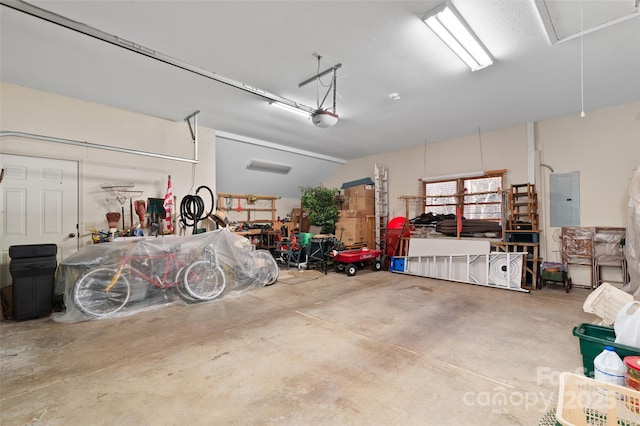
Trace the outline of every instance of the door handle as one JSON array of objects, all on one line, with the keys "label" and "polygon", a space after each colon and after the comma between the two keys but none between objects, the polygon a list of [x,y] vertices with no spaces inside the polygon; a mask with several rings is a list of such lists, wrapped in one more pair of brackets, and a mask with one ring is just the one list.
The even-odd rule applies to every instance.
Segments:
[{"label": "door handle", "polygon": [[68,236],[69,238],[73,238],[77,235],[74,233],[69,233]]}]

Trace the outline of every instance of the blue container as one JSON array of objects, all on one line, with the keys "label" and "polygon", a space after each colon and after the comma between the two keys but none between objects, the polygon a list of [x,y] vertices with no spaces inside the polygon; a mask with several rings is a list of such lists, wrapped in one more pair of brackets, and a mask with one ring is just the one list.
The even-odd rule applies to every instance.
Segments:
[{"label": "blue container", "polygon": [[390,267],[390,272],[404,272],[405,268],[405,258],[403,257],[393,257],[391,258]]}]

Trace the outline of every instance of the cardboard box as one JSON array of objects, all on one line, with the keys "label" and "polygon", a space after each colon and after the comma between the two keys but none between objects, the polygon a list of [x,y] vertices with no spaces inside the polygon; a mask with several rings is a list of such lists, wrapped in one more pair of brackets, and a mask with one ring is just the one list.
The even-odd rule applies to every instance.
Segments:
[{"label": "cardboard box", "polygon": [[359,197],[370,198],[375,199],[375,190],[374,185],[369,185],[364,184],[360,185],[354,186],[347,188],[344,190],[346,198],[355,197]]},{"label": "cardboard box", "polygon": [[376,236],[375,215],[366,215],[366,242],[368,248],[373,249],[379,248],[376,243]]},{"label": "cardboard box", "polygon": [[375,214],[375,199],[371,198],[366,198],[362,196],[355,197],[349,197],[347,205],[348,210],[352,210],[360,212],[367,214]]},{"label": "cardboard box", "polygon": [[295,226],[297,226],[292,222],[276,222],[277,228],[277,230],[280,230],[282,237],[288,238],[293,232],[295,230]]},{"label": "cardboard box", "polygon": [[361,221],[363,220],[353,218],[355,219],[348,219],[342,220],[336,223],[336,234],[343,228],[350,231],[355,232],[359,232],[365,229],[366,222]]},{"label": "cardboard box", "polygon": [[376,199],[376,191],[373,185],[357,185],[351,187],[344,190],[344,194],[346,198],[356,197],[371,198]]},{"label": "cardboard box", "polygon": [[[361,235],[357,234],[353,234],[347,231],[346,230],[343,234],[342,232],[342,237],[341,241],[345,246],[349,246],[361,243],[365,243],[364,237]],[[336,238],[340,239],[340,236],[336,236]]]},{"label": "cardboard box", "polygon": [[366,222],[363,222],[359,219],[351,219],[355,222],[349,222],[339,221],[336,225],[335,237],[339,240],[341,240],[343,244],[348,245],[364,242],[366,241]]},{"label": "cardboard box", "polygon": [[362,225],[366,223],[366,215],[361,215],[357,217],[344,218],[340,218],[336,224],[336,227],[338,223],[341,224],[355,224]]},{"label": "cardboard box", "polygon": [[308,220],[308,213],[303,211],[301,208],[293,208],[291,214],[291,222],[293,225],[293,229],[302,232],[309,232],[310,224]]},{"label": "cardboard box", "polygon": [[366,217],[366,214],[362,212],[355,210],[339,210],[339,220],[341,220],[349,218],[358,218],[362,219],[362,218]]},{"label": "cardboard box", "polygon": [[375,230],[375,215],[366,215],[360,212],[357,212],[357,217],[347,218],[341,218],[336,224],[336,228],[335,235],[338,240],[341,236],[341,229],[345,228],[342,234],[342,242],[346,245],[352,245],[360,243],[364,243],[368,247],[374,249],[379,248],[376,243]]}]

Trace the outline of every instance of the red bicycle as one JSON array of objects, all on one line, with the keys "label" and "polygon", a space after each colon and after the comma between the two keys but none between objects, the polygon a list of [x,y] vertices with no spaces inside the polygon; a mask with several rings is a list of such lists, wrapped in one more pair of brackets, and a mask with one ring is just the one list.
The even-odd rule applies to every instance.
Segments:
[{"label": "red bicycle", "polygon": [[193,301],[205,301],[212,300],[222,295],[226,287],[226,279],[223,269],[219,266],[215,252],[212,248],[206,247],[202,260],[195,260],[188,255],[179,255],[179,248],[163,249],[161,253],[155,255],[143,254],[131,254],[126,251],[116,267],[103,267],[91,270],[80,277],[73,290],[74,304],[84,313],[93,317],[102,317],[112,315],[121,310],[131,298],[131,282],[141,281],[160,289],[176,288],[183,298]]}]

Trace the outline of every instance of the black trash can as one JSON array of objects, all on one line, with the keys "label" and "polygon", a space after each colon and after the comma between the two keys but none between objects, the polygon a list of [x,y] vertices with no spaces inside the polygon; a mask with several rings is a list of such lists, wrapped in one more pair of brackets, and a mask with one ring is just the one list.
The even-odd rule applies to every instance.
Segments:
[{"label": "black trash can", "polygon": [[11,260],[9,267],[13,282],[13,319],[19,320],[31,319],[51,314],[53,303],[53,297],[55,273],[57,266],[56,254],[58,247],[54,244],[37,244],[33,245],[24,245],[10,246],[9,253]]}]

